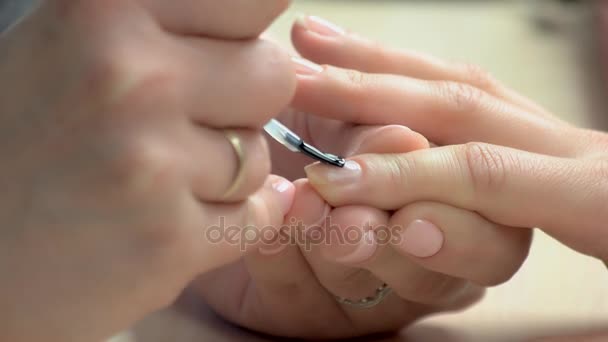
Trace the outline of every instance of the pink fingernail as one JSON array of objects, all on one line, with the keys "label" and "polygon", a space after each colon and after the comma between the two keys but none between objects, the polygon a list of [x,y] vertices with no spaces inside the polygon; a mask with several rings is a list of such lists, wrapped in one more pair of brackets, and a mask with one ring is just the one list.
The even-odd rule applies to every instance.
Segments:
[{"label": "pink fingernail", "polygon": [[334,37],[343,35],[347,32],[343,28],[327,20],[317,16],[307,16],[299,20],[307,29],[320,35]]},{"label": "pink fingernail", "polygon": [[296,74],[301,75],[307,76],[321,73],[324,69],[323,67],[303,58],[297,57],[292,57],[292,61],[295,67]]},{"label": "pink fingernail", "polygon": [[444,236],[442,231],[437,226],[430,222],[425,220],[415,220],[402,232],[400,246],[404,251],[413,256],[420,258],[426,258],[434,256],[440,251],[443,246],[444,240]]},{"label": "pink fingernail", "polygon": [[295,186],[290,182],[284,179],[279,179],[272,183],[272,186],[276,193],[278,194],[282,213],[284,217],[290,210],[292,206],[294,200],[295,190]]},{"label": "pink fingernail", "polygon": [[306,167],[305,170],[309,179],[318,184],[328,184],[341,185],[356,184],[362,176],[362,168],[360,164],[353,160],[348,160],[343,168],[339,168],[318,163]]}]

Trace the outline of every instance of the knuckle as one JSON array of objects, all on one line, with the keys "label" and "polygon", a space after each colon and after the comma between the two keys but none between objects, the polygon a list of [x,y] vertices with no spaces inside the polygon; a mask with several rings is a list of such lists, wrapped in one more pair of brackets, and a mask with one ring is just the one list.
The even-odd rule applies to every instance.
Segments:
[{"label": "knuckle", "polygon": [[502,188],[506,182],[507,176],[507,170],[510,166],[511,160],[507,158],[505,154],[496,147],[488,144],[480,143],[469,143],[464,146],[464,156],[466,163],[466,168],[475,191],[483,193],[490,191],[495,191]]},{"label": "knuckle", "polygon": [[365,74],[361,72],[356,70],[349,69],[344,71],[344,75],[351,86],[358,88],[365,88],[365,86],[369,83],[367,78]]},{"label": "knuckle", "polygon": [[482,105],[485,94],[481,89],[464,83],[449,81],[435,81],[430,83],[434,86],[439,97],[445,99],[451,107],[457,113],[466,113],[477,112]]},{"label": "knuckle", "polygon": [[160,97],[172,104],[178,96],[179,90],[175,81],[176,75],[171,68],[163,63],[141,63],[141,55],[137,52],[128,47],[106,45],[95,48],[87,64],[87,73],[84,79],[85,90],[90,96],[105,105],[118,106],[130,100],[140,99],[144,97],[154,99]]},{"label": "knuckle", "polygon": [[179,179],[178,174],[179,164],[175,154],[170,151],[168,147],[158,142],[142,139],[132,138],[123,143],[118,144],[116,153],[110,162],[110,174],[112,178],[112,183],[121,188],[125,192],[129,194],[143,194],[147,195],[152,191],[159,192],[169,189]]},{"label": "knuckle", "polygon": [[398,186],[406,186],[408,181],[408,177],[406,175],[414,173],[415,169],[415,163],[413,159],[409,158],[390,158],[388,166],[390,171],[391,180],[391,184]]},{"label": "knuckle", "polygon": [[256,110],[256,115],[249,115],[259,125],[263,124],[270,119],[273,113],[278,113],[288,106],[294,95],[296,90],[296,79],[293,70],[293,64],[289,55],[277,45],[263,40],[257,40],[249,46],[251,58],[243,61],[241,67],[244,69],[242,74],[246,76],[245,82],[247,82],[246,86],[252,88],[247,90],[252,94],[264,92],[265,96],[246,96],[245,106],[248,111]]},{"label": "knuckle", "polygon": [[[375,197],[380,198],[385,197],[381,195],[388,189],[405,189],[410,188],[411,181],[409,175],[414,174],[416,166],[414,159],[407,156],[394,157],[388,156],[375,156],[382,159],[377,162],[365,163],[371,174],[379,174],[386,179],[386,183],[378,184],[382,186],[375,186],[376,184],[370,183],[365,187],[367,191],[375,194]],[[388,202],[386,208],[394,206]]]}]

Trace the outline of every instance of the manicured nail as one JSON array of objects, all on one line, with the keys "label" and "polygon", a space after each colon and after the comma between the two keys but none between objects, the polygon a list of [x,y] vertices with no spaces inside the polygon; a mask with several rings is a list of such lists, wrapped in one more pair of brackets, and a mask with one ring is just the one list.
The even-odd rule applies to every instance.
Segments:
[{"label": "manicured nail", "polygon": [[317,16],[304,16],[299,19],[298,22],[306,27],[307,29],[320,35],[334,37],[343,35],[347,32],[343,28],[327,20]]},{"label": "manicured nail", "polygon": [[377,249],[377,245],[374,232],[372,231],[366,231],[362,236],[362,240],[357,242],[357,246],[350,246],[355,249],[353,251],[347,254],[336,259],[337,262],[347,264],[353,264],[360,263],[364,262],[368,260],[373,256]]},{"label": "manicured nail", "polygon": [[278,179],[272,183],[272,187],[278,195],[281,208],[280,208],[283,215],[284,216],[289,212],[292,206],[294,200],[295,190],[295,186],[290,182],[284,179]]},{"label": "manicured nail", "polygon": [[402,232],[400,246],[404,251],[413,256],[420,258],[427,258],[436,255],[442,248],[444,241],[443,233],[437,226],[430,222],[425,220],[415,220]]},{"label": "manicured nail", "polygon": [[295,70],[298,75],[307,75],[305,76],[317,74],[323,72],[324,68],[323,67],[303,58],[297,57],[292,57],[292,61],[295,66]]},{"label": "manicured nail", "polygon": [[406,126],[396,125],[389,125],[378,128],[366,133],[360,144],[352,149],[348,151],[347,155],[358,155],[368,153],[396,153],[398,148],[410,145],[409,141],[403,140],[412,135],[412,130]]},{"label": "manicured nail", "polygon": [[319,163],[313,164],[306,167],[305,171],[309,180],[314,183],[319,184],[326,184],[343,185],[352,184],[358,182],[362,175],[362,169],[360,164],[352,160],[348,160],[343,168],[328,165]]}]

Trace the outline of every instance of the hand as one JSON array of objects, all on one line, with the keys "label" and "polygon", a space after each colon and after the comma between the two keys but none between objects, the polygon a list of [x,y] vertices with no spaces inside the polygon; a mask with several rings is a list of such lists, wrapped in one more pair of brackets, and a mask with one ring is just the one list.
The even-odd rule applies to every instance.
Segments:
[{"label": "hand", "polygon": [[[192,290],[201,296],[217,313],[240,326],[281,337],[312,338],[343,338],[396,330],[417,319],[432,312],[456,309],[469,304],[481,295],[480,289],[472,287],[466,291],[457,291],[459,295],[448,298],[453,289],[442,289],[441,285],[434,287],[435,278],[420,278],[412,282],[412,297],[426,299],[441,292],[447,299],[440,308],[390,297],[377,308],[363,310],[339,305],[334,295],[351,296],[355,298],[370,296],[382,282],[371,273],[359,267],[354,267],[339,258],[327,259],[321,252],[324,243],[314,242],[305,232],[325,228],[325,222],[330,222],[337,227],[346,226],[364,227],[383,224],[388,215],[383,211],[368,207],[332,209],[314,190],[305,179],[295,181],[296,193],[292,208],[286,217],[281,238],[265,241],[257,253],[251,252],[240,261],[201,276],[193,286]],[[428,142],[418,134],[400,126],[388,126],[374,134],[368,134],[352,151],[405,151],[428,147]],[[405,264],[392,255],[391,270],[407,269],[397,274],[402,276],[419,274],[417,267]],[[374,268],[386,269],[377,263]]]},{"label": "hand", "polygon": [[[0,324],[0,339],[8,341],[98,341],[121,330],[154,310],[167,306],[196,275],[239,258],[241,251],[238,245],[208,241],[206,231],[222,217],[235,227],[280,225],[293,200],[294,186],[279,177],[269,176],[270,158],[260,127],[289,103],[295,88],[295,75],[288,56],[280,48],[256,38],[289,3],[285,0],[245,1],[226,0],[172,1],[55,0],[45,2],[37,12],[1,38],[0,75],[0,157],[4,161],[0,173],[2,196],[0,204],[0,275],[2,280]],[[240,167],[223,129],[232,128],[244,145],[246,156],[241,186],[227,194]]]},{"label": "hand", "polygon": [[[360,156],[353,160],[360,168],[345,169],[341,172],[320,166],[307,169],[308,178],[318,192],[334,206],[366,205],[389,210],[397,210],[420,201],[437,203],[473,212],[507,230],[525,232],[536,226],[578,251],[604,260],[608,259],[608,232],[604,227],[608,219],[608,134],[577,128],[556,118],[535,104],[508,89],[475,67],[454,66],[435,59],[380,47],[361,39],[340,37],[314,41],[311,35],[299,50],[316,51],[315,61],[336,64],[354,55],[364,62],[356,65],[365,72],[327,67],[323,72],[299,80],[299,87],[294,103],[298,108],[334,119],[366,124],[390,123],[407,125],[443,147],[403,154]],[[445,231],[444,249],[449,247],[450,235]],[[417,260],[431,267],[433,258]],[[313,43],[324,45],[312,48]]]},{"label": "hand", "polygon": [[[404,207],[394,215],[371,206],[344,206],[333,209],[316,193],[307,180],[297,180],[295,201],[285,223],[292,227],[295,221],[308,230],[336,233],[344,237],[348,228],[360,229],[357,236],[370,238],[356,240],[352,243],[315,243],[305,236],[291,236],[287,246],[278,242],[264,248],[260,254],[253,253],[240,262],[203,276],[195,288],[217,312],[230,320],[248,328],[280,336],[311,338],[341,338],[396,330],[428,314],[459,309],[469,306],[481,297],[484,286],[502,283],[512,276],[524,260],[530,243],[529,231],[506,229],[466,210],[435,202],[420,202]],[[346,156],[368,153],[401,153],[428,148],[428,144],[422,136],[398,125],[378,126],[371,120],[364,125],[357,125],[348,120],[341,121],[325,120],[328,126],[316,125],[328,142],[333,141]],[[338,65],[348,63],[354,68],[367,69],[370,61],[364,58],[354,62],[351,56],[359,56],[367,47],[347,36],[332,46],[333,39],[306,32],[305,22],[294,25],[294,43],[305,57],[316,60],[320,53],[340,53],[341,57],[331,61]],[[388,231],[395,234],[383,242],[376,238],[380,233],[370,234],[369,227],[404,227],[424,218],[443,227],[447,236],[442,252],[425,264],[406,250],[408,246],[423,247],[414,252],[429,253],[430,246],[411,235],[398,235],[400,231]],[[383,281],[393,288],[395,293],[377,307],[363,310],[341,305],[336,302],[334,295],[356,299],[369,296]],[[298,68],[301,82],[304,86],[314,74]],[[325,103],[309,113],[322,114],[330,99]],[[311,115],[305,119],[321,123],[324,119],[316,119]],[[402,65],[395,63],[392,70],[399,72]],[[349,103],[334,103],[336,108]],[[312,63],[310,70],[320,69]],[[404,243],[390,246],[391,241]],[[482,258],[485,263],[475,263]],[[384,194],[390,197],[392,190]]]}]

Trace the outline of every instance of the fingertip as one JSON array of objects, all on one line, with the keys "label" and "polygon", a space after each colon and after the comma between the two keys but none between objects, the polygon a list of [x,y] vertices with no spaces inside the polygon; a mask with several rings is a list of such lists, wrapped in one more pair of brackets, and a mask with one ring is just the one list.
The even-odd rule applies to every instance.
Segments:
[{"label": "fingertip", "polygon": [[331,212],[324,228],[327,243],[322,244],[321,254],[326,260],[348,265],[355,265],[363,263],[371,259],[375,254],[378,248],[378,242],[374,231],[385,225],[388,221],[388,214],[381,210],[374,208],[362,206],[346,206],[335,209]]},{"label": "fingertip", "polygon": [[426,220],[421,220],[417,219],[410,223],[401,233],[397,248],[408,255],[421,259],[430,258],[438,254],[441,250],[444,244],[444,235],[441,229],[431,222]]},{"label": "fingertip", "polygon": [[344,197],[354,190],[358,190],[360,185],[360,181],[363,177],[363,173],[361,165],[357,160],[347,160],[345,166],[341,168],[335,166],[317,163],[308,166],[304,169],[311,185],[321,196],[327,202],[334,206],[340,206]]},{"label": "fingertip", "polygon": [[286,179],[275,175],[270,175],[267,181],[267,183],[272,189],[274,193],[277,204],[283,217],[288,214],[292,207],[294,202],[295,197],[296,189],[295,185]]},{"label": "fingertip", "polygon": [[[291,31],[291,38],[294,48],[304,57],[319,63],[324,64],[332,59],[331,57],[334,52],[331,45],[338,41],[345,34],[331,34],[331,29],[326,29],[326,31],[315,29],[320,26],[310,19],[315,17],[307,15],[299,15],[292,26]],[[335,25],[336,32],[340,32],[339,28]]]},{"label": "fingertip", "polygon": [[296,222],[301,224],[305,227],[316,225],[323,221],[330,211],[330,205],[317,193],[308,180],[304,179],[301,179],[294,182],[295,192],[293,204],[286,216],[286,221],[290,223]]},{"label": "fingertip", "polygon": [[413,131],[408,127],[400,125],[388,125],[371,132],[366,136],[362,142],[353,153],[353,155],[364,154],[368,153],[383,154],[405,153],[417,150],[429,148],[429,142],[424,136],[419,133]]}]

